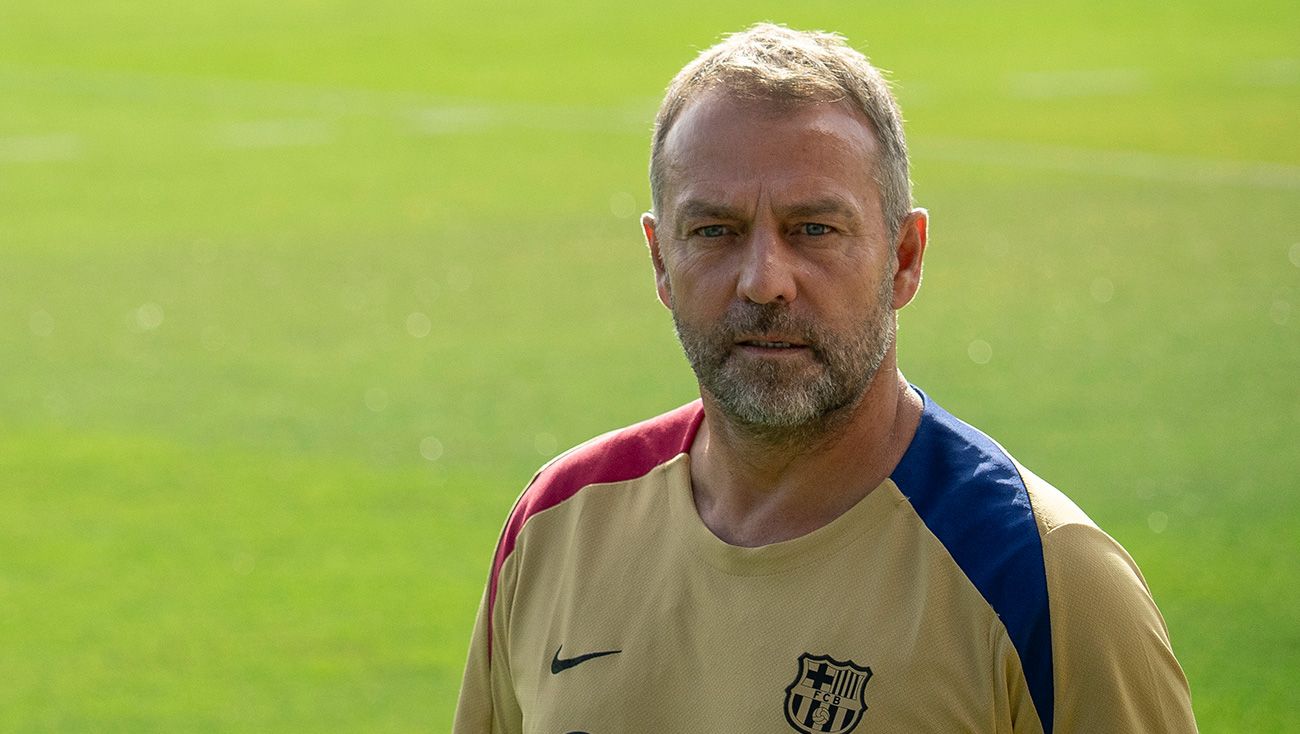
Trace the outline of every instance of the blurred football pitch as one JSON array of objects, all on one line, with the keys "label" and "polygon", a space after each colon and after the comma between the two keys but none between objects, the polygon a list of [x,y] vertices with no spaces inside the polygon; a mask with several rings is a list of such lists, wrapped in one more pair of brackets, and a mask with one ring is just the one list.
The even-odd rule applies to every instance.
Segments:
[{"label": "blurred football pitch", "polygon": [[648,131],[659,92],[679,66],[721,34],[763,19],[840,31],[892,73],[908,120],[918,201],[933,215],[925,287],[901,317],[901,361],[908,377],[1069,494],[1136,556],[1165,615],[1204,731],[1282,731],[1300,728],[1293,687],[1300,674],[1300,331],[1300,7],[1292,3],[799,3],[735,2],[639,5],[266,2],[6,2],[0,21],[0,731],[438,731],[447,727],[490,551],[511,502],[538,463],[570,444],[691,400],[694,387],[654,293],[635,217],[649,205],[644,176]]}]

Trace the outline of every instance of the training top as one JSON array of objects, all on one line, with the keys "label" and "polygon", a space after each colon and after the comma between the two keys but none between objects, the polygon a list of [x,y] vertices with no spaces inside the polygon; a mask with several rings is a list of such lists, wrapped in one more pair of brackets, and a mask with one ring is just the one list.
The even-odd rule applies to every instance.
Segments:
[{"label": "training top", "polygon": [[699,401],[571,449],[541,469],[517,502],[500,537],[476,624],[453,728],[454,734],[648,734],[836,732],[1195,732],[1188,687],[1147,586],[1130,556],[1060,492],[1026,470],[986,435],[950,415],[923,394],[924,411],[914,439],[891,476],[840,517],[803,537],[759,547],[734,547],[717,538],[701,521],[693,503],[688,452],[704,414]]}]

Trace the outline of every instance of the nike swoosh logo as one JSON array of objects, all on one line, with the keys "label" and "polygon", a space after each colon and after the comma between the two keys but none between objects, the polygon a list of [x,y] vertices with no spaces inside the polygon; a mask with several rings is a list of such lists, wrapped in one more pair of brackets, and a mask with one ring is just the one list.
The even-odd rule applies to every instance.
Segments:
[{"label": "nike swoosh logo", "polygon": [[550,670],[552,674],[557,674],[571,668],[593,659],[605,656],[621,653],[621,650],[610,650],[590,653],[570,658],[564,659],[560,658],[561,645],[556,651],[551,663]]}]

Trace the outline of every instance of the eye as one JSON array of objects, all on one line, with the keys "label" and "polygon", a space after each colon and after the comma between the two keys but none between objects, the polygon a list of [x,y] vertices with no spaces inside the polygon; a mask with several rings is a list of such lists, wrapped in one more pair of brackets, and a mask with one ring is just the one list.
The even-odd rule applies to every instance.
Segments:
[{"label": "eye", "polygon": [[694,234],[707,238],[711,238],[722,237],[728,233],[728,229],[725,225],[715,224],[701,227],[694,230]]},{"label": "eye", "polygon": [[804,223],[799,226],[800,233],[811,236],[820,236],[829,234],[833,232],[833,228],[828,225],[817,223]]}]

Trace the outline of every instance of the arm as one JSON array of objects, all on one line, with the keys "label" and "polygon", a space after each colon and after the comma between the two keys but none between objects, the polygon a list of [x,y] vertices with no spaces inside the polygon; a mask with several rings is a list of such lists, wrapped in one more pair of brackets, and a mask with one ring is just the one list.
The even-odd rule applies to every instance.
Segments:
[{"label": "arm", "polygon": [[[505,579],[500,578],[496,600],[492,599],[490,579],[480,605],[471,641],[469,653],[452,729],[453,734],[519,734],[522,730],[522,714],[516,701],[506,653],[508,621],[505,611],[509,604],[502,601],[508,598]],[[505,575],[494,563],[493,574]]]},{"label": "arm", "polygon": [[1089,522],[1064,524],[1051,529],[1043,538],[1052,623],[1055,693],[1055,732],[1196,732],[1187,681],[1172,651],[1166,626],[1135,563],[1118,543]]}]

